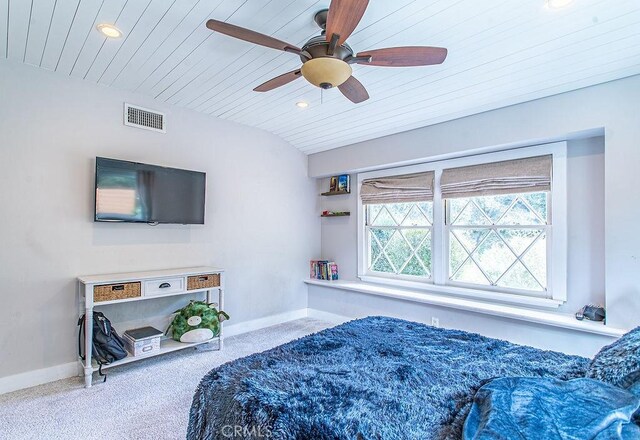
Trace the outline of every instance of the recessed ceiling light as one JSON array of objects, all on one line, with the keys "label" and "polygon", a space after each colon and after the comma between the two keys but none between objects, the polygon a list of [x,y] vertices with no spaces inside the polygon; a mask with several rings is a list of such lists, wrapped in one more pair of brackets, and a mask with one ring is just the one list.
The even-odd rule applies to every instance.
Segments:
[{"label": "recessed ceiling light", "polygon": [[574,2],[574,0],[547,0],[545,1],[547,8],[554,9],[559,9],[564,8],[568,6]]},{"label": "recessed ceiling light", "polygon": [[104,23],[106,24],[101,24],[97,25],[97,30],[99,31],[105,36],[109,38],[119,38],[122,36],[122,32],[116,27],[114,25],[108,24]]},{"label": "recessed ceiling light", "polygon": [[302,101],[298,102],[297,101],[296,106],[299,108],[306,108],[310,105],[306,102]]}]

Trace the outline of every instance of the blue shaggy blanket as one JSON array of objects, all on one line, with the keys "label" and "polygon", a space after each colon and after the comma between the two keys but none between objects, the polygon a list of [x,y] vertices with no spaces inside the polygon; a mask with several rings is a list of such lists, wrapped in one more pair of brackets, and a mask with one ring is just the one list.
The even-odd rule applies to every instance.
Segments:
[{"label": "blue shaggy blanket", "polygon": [[563,379],[583,377],[588,363],[587,359],[510,343],[462,331],[443,329],[386,317],[371,317],[354,321],[302,338],[267,351],[228,363],[213,370],[204,377],[196,391],[191,408],[187,439],[361,439],[418,440],[460,438],[463,424],[477,389],[490,379],[507,376],[552,377]]}]

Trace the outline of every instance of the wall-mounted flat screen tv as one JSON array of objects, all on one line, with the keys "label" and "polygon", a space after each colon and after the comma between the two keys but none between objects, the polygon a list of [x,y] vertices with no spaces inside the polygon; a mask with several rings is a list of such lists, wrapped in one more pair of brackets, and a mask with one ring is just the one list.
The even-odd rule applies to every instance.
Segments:
[{"label": "wall-mounted flat screen tv", "polygon": [[103,222],[123,222],[175,224],[204,224],[206,173],[97,157],[95,179],[95,221]]}]

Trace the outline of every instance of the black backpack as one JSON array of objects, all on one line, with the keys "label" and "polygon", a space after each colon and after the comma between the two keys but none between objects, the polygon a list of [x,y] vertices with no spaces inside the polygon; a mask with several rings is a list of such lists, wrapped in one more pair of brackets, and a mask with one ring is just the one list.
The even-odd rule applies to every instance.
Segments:
[{"label": "black backpack", "polygon": [[[124,358],[128,355],[125,347],[124,342],[112,326],[110,321],[103,313],[93,311],[93,325],[92,356],[99,365],[99,372],[100,376],[104,376],[104,381],[106,381],[106,374],[102,374],[102,366]],[[81,360],[85,360],[86,353],[82,355],[82,335],[84,328],[85,314],[78,321],[79,328],[78,349]]]}]

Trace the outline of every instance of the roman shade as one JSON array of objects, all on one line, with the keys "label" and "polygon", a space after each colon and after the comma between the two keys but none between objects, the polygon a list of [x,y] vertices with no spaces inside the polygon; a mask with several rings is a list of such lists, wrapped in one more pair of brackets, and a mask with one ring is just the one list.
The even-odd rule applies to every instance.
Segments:
[{"label": "roman shade", "polygon": [[361,199],[363,204],[402,203],[409,202],[416,202],[429,201],[433,200],[434,171],[420,173],[367,179],[362,182],[360,193]]},{"label": "roman shade", "polygon": [[552,165],[552,155],[541,156],[455,168],[443,170],[441,181],[442,198],[457,198],[531,192],[551,191]]}]

